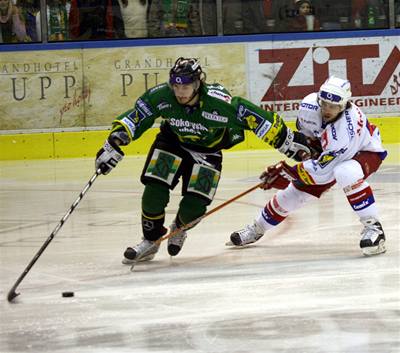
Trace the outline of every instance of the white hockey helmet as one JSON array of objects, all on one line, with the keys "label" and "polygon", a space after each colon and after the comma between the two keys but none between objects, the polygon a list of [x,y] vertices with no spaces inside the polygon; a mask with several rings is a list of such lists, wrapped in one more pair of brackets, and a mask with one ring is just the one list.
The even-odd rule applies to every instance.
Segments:
[{"label": "white hockey helmet", "polygon": [[351,90],[351,86],[349,81],[334,76],[330,76],[320,88],[318,95],[319,100],[332,104],[340,105],[341,110],[344,110],[348,102],[352,95]]}]

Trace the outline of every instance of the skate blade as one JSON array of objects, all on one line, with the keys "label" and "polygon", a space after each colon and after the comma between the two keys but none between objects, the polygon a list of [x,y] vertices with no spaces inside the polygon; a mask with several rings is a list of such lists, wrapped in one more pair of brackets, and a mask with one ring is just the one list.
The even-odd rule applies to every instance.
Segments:
[{"label": "skate blade", "polygon": [[131,265],[137,262],[135,260],[131,260],[124,258],[123,258],[121,262],[123,263],[121,264],[127,265]]},{"label": "skate blade", "polygon": [[155,252],[154,254],[147,255],[142,257],[139,257],[139,259],[133,259],[133,260],[125,258],[122,259],[122,264],[127,265],[134,265],[139,262],[143,262],[153,260],[155,256]]},{"label": "skate blade", "polygon": [[249,244],[237,245],[232,242],[233,241],[229,241],[225,243],[225,246],[228,246],[236,248],[242,248],[246,246],[247,245]]}]

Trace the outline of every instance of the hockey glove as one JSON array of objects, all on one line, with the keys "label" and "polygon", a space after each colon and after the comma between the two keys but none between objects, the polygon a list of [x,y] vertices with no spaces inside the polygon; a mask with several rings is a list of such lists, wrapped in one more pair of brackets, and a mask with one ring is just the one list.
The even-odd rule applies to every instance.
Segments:
[{"label": "hockey glove", "polygon": [[307,137],[306,139],[311,151],[311,159],[317,160],[323,151],[323,149],[320,140],[316,138]]},{"label": "hockey glove", "polygon": [[288,165],[285,161],[282,161],[272,166],[268,166],[264,172],[260,175],[260,179],[265,183],[259,187],[265,190],[268,190],[272,188],[280,189],[280,190],[284,189],[289,185],[291,181],[297,180],[297,174],[293,168]]},{"label": "hockey glove", "polygon": [[97,171],[100,168],[102,174],[105,175],[109,173],[117,164],[117,163],[123,159],[124,155],[122,151],[112,138],[105,141],[105,142],[102,148],[98,152],[96,156],[95,166]]},{"label": "hockey glove", "polygon": [[287,132],[286,137],[280,147],[278,147],[278,151],[293,159],[297,161],[302,161],[308,159],[312,157],[312,150],[308,144],[307,139],[305,135],[301,133],[296,131],[292,131],[291,129],[287,128]]}]

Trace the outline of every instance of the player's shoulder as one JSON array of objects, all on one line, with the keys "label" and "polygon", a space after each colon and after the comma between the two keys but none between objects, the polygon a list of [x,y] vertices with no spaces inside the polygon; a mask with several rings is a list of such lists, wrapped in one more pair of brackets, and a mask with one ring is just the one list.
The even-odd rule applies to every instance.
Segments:
[{"label": "player's shoulder", "polygon": [[362,110],[353,103],[350,103],[348,107],[346,107],[345,112],[344,110],[346,118],[349,119],[357,121],[364,120],[366,119],[366,117]]},{"label": "player's shoulder", "polygon": [[149,89],[140,96],[136,101],[135,105],[136,109],[148,116],[155,114],[157,110],[160,111],[164,109],[172,108],[174,101],[174,96],[172,91],[167,82],[155,86]]},{"label": "player's shoulder", "polygon": [[208,97],[212,99],[216,99],[220,100],[224,102],[230,103],[232,99],[232,97],[228,90],[222,85],[218,83],[213,83],[215,84],[204,84],[203,87],[203,93]]},{"label": "player's shoulder", "polygon": [[163,83],[158,85],[157,85],[147,90],[143,95],[145,97],[151,98],[152,99],[156,99],[160,97],[167,97],[172,96],[172,91],[168,83]]},{"label": "player's shoulder", "polygon": [[317,93],[312,93],[303,98],[303,99],[300,104],[300,110],[316,112],[320,109],[320,107],[318,103],[318,97]]},{"label": "player's shoulder", "polygon": [[308,95],[301,101],[299,109],[297,116],[297,122],[298,126],[302,126],[304,128],[314,131],[319,129],[321,125],[321,117],[320,108],[317,101],[317,93],[313,93]]}]

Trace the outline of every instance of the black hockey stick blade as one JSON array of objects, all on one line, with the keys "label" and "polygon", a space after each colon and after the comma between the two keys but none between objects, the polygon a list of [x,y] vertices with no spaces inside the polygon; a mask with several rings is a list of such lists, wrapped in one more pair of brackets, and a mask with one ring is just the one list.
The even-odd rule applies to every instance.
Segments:
[{"label": "black hockey stick blade", "polygon": [[7,299],[9,303],[13,302],[13,300],[21,293],[16,293],[15,289],[13,288],[8,292]]}]

